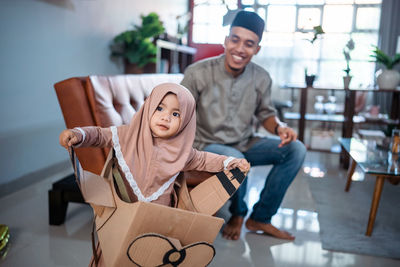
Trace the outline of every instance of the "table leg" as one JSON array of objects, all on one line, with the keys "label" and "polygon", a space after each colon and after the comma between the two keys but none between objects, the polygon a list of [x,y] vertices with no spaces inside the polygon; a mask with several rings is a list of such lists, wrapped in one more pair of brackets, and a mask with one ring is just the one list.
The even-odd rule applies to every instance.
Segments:
[{"label": "table leg", "polygon": [[307,106],[307,97],[308,87],[306,88],[301,89],[300,102],[300,108],[299,112],[300,114],[300,118],[298,124],[298,139],[303,142],[304,142],[305,123],[305,118]]},{"label": "table leg", "polygon": [[351,165],[348,171],[347,176],[347,180],[345,190],[347,192],[349,191],[352,181],[352,176],[354,173],[356,165],[356,161],[352,159],[351,160]]},{"label": "table leg", "polygon": [[371,236],[375,220],[378,207],[383,187],[385,176],[377,176],[373,195],[369,217],[367,229],[366,234],[367,236]]},{"label": "table leg", "polygon": [[[344,115],[344,121],[342,127],[342,137],[345,138],[351,138],[353,135],[353,129],[354,125],[353,118],[355,114],[356,90],[350,90],[346,89],[345,92],[345,107],[343,115]],[[340,156],[340,161],[341,165],[345,168],[349,168],[349,162],[350,158],[349,154],[342,150]]]}]

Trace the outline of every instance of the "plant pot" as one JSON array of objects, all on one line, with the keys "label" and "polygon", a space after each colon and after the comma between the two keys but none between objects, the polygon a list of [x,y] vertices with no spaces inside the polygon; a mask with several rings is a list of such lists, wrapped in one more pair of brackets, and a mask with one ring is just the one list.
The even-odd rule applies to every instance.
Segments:
[{"label": "plant pot", "polygon": [[350,81],[351,83],[352,76],[343,76],[344,89],[349,89]]},{"label": "plant pot", "polygon": [[391,70],[385,69],[387,70],[380,70],[376,73],[377,75],[377,82],[379,89],[395,89],[400,82],[400,73],[396,70],[391,69]]},{"label": "plant pot", "polygon": [[307,88],[308,87],[313,87],[313,84],[316,77],[315,75],[305,75],[305,80]]},{"label": "plant pot", "polygon": [[156,67],[155,63],[150,63],[141,68],[136,65],[131,63],[126,60],[124,62],[124,73],[127,74],[134,74],[151,73],[155,73],[156,69]]}]

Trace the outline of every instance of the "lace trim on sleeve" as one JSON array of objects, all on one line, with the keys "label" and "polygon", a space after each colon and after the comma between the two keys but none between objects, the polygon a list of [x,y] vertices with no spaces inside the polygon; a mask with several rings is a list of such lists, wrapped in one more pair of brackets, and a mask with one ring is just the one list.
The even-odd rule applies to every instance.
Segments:
[{"label": "lace trim on sleeve", "polygon": [[86,138],[86,134],[84,130],[83,132],[83,129],[79,127],[78,127],[73,128],[77,130],[82,134],[82,138],[81,143],[83,143],[84,142]]},{"label": "lace trim on sleeve", "polygon": [[86,138],[86,134],[84,130],[79,127],[74,127],[76,128],[71,129],[71,131],[76,133],[79,132],[82,136],[81,140],[80,142],[73,145],[73,146],[77,148],[80,147],[81,147],[81,146],[85,140]]},{"label": "lace trim on sleeve", "polygon": [[133,177],[132,173],[130,171],[128,166],[125,161],[125,160],[121,151],[121,147],[119,143],[119,138],[117,132],[117,127],[115,126],[110,127],[112,133],[113,147],[115,151],[117,160],[119,165],[124,173],[125,177],[129,183],[134,193],[137,197],[139,201],[146,202],[150,202],[155,200],[159,198],[175,180],[179,173],[178,173],[172,177],[165,183],[154,193],[147,197],[144,196],[141,191]]},{"label": "lace trim on sleeve", "polygon": [[223,165],[224,163],[224,168],[226,171],[227,167],[231,161],[235,159],[235,158],[230,156],[229,158],[228,156],[228,158],[224,160]]}]

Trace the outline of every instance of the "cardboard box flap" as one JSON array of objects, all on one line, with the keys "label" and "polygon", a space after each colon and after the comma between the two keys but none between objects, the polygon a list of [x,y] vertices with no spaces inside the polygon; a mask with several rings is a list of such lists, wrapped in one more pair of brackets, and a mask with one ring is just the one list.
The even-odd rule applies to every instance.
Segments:
[{"label": "cardboard box flap", "polygon": [[200,213],[211,215],[215,214],[229,199],[236,191],[245,179],[247,172],[243,172],[238,168],[228,171],[220,172],[204,181],[189,192],[190,198],[196,211]]},{"label": "cardboard box flap", "polygon": [[[85,170],[82,167],[74,151],[73,147],[69,147],[69,153],[71,161],[73,167],[76,180],[81,192],[85,202],[90,203],[95,210],[97,215],[102,213],[102,207],[116,207],[113,196],[110,181],[103,177]],[[106,165],[111,165],[112,154],[110,152]]]},{"label": "cardboard box flap", "polygon": [[84,198],[85,202],[99,206],[110,207],[115,207],[115,204],[110,183],[108,180],[100,176],[90,172],[82,170],[81,175],[81,191]]},{"label": "cardboard box flap", "polygon": [[188,175],[188,171],[185,173],[181,172],[179,176],[177,178],[175,182],[175,188],[177,195],[177,201],[176,208],[194,212],[198,212],[192,202],[187,185],[185,176]]},{"label": "cardboard box flap", "polygon": [[207,266],[212,260],[215,255],[215,250],[213,246],[205,242],[198,242],[182,247],[180,244],[179,240],[166,237],[162,235],[154,233],[147,233],[137,237],[128,248],[128,256],[131,261],[139,266]]}]

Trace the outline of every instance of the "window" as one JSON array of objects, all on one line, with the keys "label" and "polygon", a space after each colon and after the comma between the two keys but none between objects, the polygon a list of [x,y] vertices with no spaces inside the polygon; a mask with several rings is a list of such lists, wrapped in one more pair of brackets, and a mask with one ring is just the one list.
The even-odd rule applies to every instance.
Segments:
[{"label": "window", "polygon": [[223,43],[224,39],[227,34],[229,30],[229,25],[223,26],[223,16],[227,13],[228,9],[235,10],[237,9],[237,0],[193,0],[194,4],[193,17],[193,43]]},{"label": "window", "polygon": [[[222,26],[224,16],[229,9],[234,10],[240,5],[242,9],[257,12],[266,22],[265,32],[261,44],[262,48],[258,55],[254,57],[254,61],[268,70],[277,84],[304,83],[304,72],[305,68],[316,74],[318,78],[317,83],[323,86],[343,86],[342,78],[345,74],[343,70],[346,66],[343,49],[350,38],[354,40],[355,48],[351,53],[350,69],[353,77],[352,85],[363,87],[373,85],[375,68],[375,63],[369,61],[372,47],[378,43],[378,36],[380,16],[381,0],[238,0],[227,1],[221,0],[208,1],[194,0],[193,43],[222,43],[229,30],[229,26]],[[304,39],[311,39],[313,26],[321,25],[326,34],[312,44]]]}]

